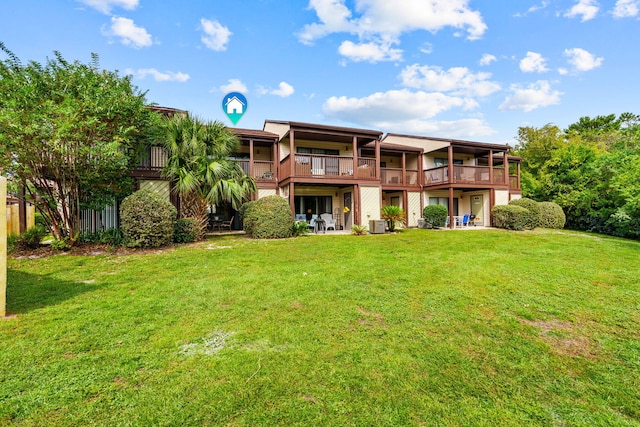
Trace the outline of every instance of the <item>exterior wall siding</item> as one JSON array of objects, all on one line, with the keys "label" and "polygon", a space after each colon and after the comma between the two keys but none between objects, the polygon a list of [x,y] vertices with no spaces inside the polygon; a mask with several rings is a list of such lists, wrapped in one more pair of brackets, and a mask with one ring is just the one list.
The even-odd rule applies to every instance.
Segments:
[{"label": "exterior wall siding", "polygon": [[115,228],[119,227],[119,210],[115,200],[112,205],[105,207],[102,211],[86,210],[82,210],[80,218],[81,227],[81,231],[90,232],[94,233],[102,230],[106,230],[110,228]]},{"label": "exterior wall siding", "polygon": [[380,218],[381,203],[380,201],[381,197],[380,188],[376,186],[360,186],[360,224],[367,225],[369,220],[379,220]]},{"label": "exterior wall siding", "polygon": [[258,198],[259,199],[265,197],[277,195],[277,193],[276,189],[258,189],[257,199]]},{"label": "exterior wall siding", "polygon": [[169,181],[159,180],[141,180],[139,185],[141,190],[149,190],[159,194],[160,195],[167,198],[167,200],[170,200],[170,185]]},{"label": "exterior wall siding", "polygon": [[418,223],[418,219],[422,217],[422,213],[420,210],[420,202],[421,192],[408,192],[407,195],[408,202],[408,206],[406,211],[408,214],[408,218],[407,227],[417,227]]}]

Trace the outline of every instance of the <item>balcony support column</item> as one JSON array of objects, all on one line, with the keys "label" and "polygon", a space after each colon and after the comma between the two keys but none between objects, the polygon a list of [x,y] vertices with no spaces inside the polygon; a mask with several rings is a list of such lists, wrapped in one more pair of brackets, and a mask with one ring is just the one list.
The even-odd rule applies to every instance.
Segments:
[{"label": "balcony support column", "polygon": [[249,160],[249,171],[248,175],[253,178],[254,176],[254,143],[253,139],[250,139],[249,142],[250,159]]},{"label": "balcony support column", "polygon": [[[449,144],[448,151],[448,183],[451,184],[454,182],[453,175],[453,146]],[[450,204],[452,203],[451,201]]]},{"label": "balcony support column", "polygon": [[449,190],[448,210],[449,216],[449,229],[453,229],[455,225],[454,220],[454,198],[453,187],[449,186],[448,190]]},{"label": "balcony support column", "polygon": [[403,185],[407,185],[406,170],[406,154],[404,151],[402,154],[402,173],[401,177],[402,183]]},{"label": "balcony support column", "polygon": [[375,178],[377,179],[381,179],[381,175],[380,156],[381,156],[380,149],[380,140],[378,137],[375,141],[375,154],[376,174]]},{"label": "balcony support column", "polygon": [[506,184],[508,187],[509,182],[509,178],[508,161],[508,155],[507,151],[503,151],[503,165],[504,169],[503,184]]},{"label": "balcony support column", "polygon": [[294,131],[292,128],[290,131],[290,177],[295,177],[295,167],[296,159],[294,147],[295,143],[294,138]]},{"label": "balcony support column", "polygon": [[295,195],[294,193],[295,185],[292,181],[289,184],[289,200],[290,208],[292,216],[292,219],[295,220]]},{"label": "balcony support column", "polygon": [[494,183],[494,178],[493,159],[493,150],[489,150],[489,155],[488,159],[489,167],[489,183],[493,185]]},{"label": "balcony support column", "polygon": [[357,137],[353,136],[352,140],[353,160],[353,175],[352,175],[354,179],[359,175],[357,175],[358,171],[358,163],[357,142]]}]

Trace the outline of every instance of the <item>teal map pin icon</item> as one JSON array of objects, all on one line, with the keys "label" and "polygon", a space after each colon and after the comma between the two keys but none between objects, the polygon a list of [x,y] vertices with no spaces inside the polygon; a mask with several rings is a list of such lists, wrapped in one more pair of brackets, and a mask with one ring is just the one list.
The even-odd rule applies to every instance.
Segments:
[{"label": "teal map pin icon", "polygon": [[231,92],[224,96],[222,103],[222,108],[225,113],[234,125],[238,124],[237,123],[247,110],[248,104],[245,96],[238,92]]}]

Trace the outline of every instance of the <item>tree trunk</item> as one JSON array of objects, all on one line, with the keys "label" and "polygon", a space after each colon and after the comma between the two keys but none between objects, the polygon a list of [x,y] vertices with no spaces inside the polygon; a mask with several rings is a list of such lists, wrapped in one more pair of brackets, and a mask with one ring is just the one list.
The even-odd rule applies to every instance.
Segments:
[{"label": "tree trunk", "polygon": [[191,218],[196,220],[200,226],[200,232],[198,236],[196,236],[197,240],[202,240],[207,229],[209,220],[208,215],[208,202],[198,194],[194,192],[181,196],[181,209],[180,218]]}]

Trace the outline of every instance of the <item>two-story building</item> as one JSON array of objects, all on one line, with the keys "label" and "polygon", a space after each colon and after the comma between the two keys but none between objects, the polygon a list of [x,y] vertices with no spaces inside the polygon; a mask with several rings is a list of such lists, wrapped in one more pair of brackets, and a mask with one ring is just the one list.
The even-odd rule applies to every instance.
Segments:
[{"label": "two-story building", "polygon": [[[491,226],[491,209],[494,205],[507,204],[512,198],[520,198],[520,158],[508,156],[508,145],[389,133],[385,135],[380,131],[286,121],[266,120],[262,130],[230,128],[242,143],[233,157],[256,182],[257,192],[252,199],[278,194],[287,199],[295,218],[302,219],[308,215],[331,214],[338,228],[348,229],[353,225],[367,225],[369,220],[379,219],[382,205],[398,205],[406,212],[406,227],[416,227],[425,205],[440,204],[448,209],[451,227],[455,226],[456,218],[465,214],[473,215],[475,225]],[[166,162],[166,155],[161,147],[149,147],[134,172],[138,188],[146,188],[165,195],[179,208],[179,200],[171,190],[171,183],[163,180],[160,173]],[[243,226],[231,206],[217,206],[214,211],[226,219],[235,218],[233,228],[239,229]],[[164,114],[172,114],[179,110],[165,109]]]}]

